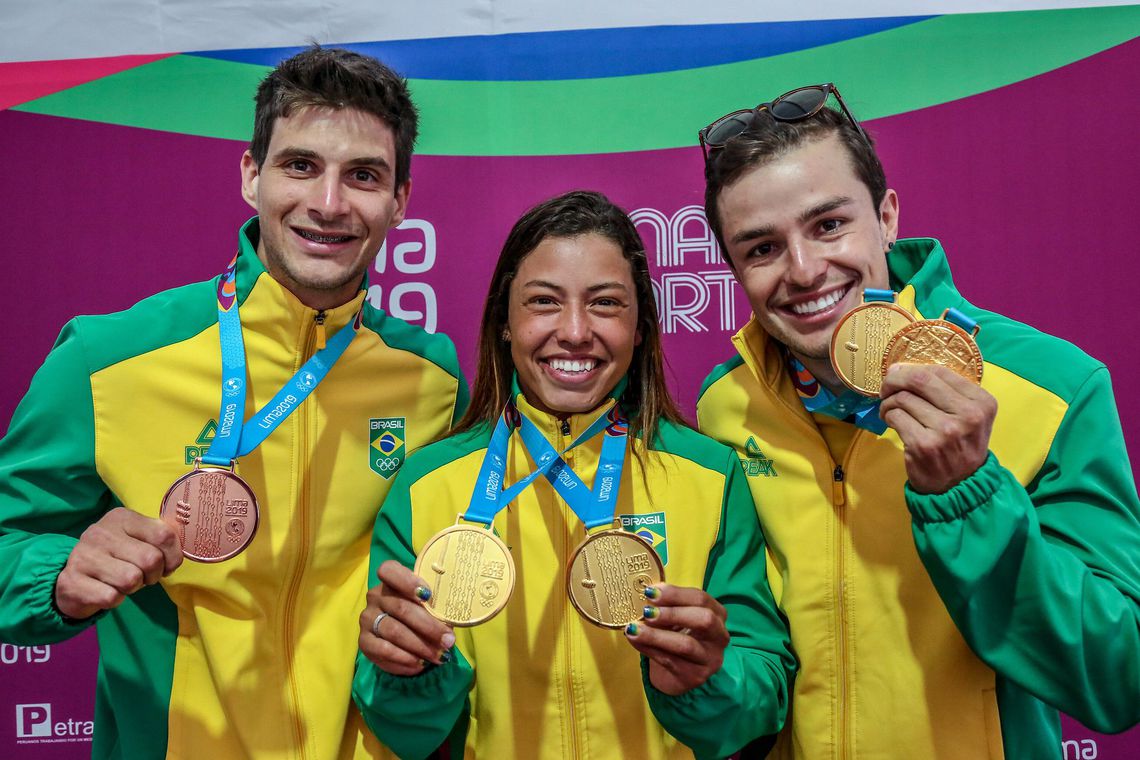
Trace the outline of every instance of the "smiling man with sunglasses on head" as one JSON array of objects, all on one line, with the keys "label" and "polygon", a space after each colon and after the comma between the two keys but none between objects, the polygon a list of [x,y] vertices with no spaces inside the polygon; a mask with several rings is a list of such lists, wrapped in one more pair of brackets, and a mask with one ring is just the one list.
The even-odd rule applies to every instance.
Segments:
[{"label": "smiling man with sunglasses on head", "polygon": [[[701,430],[735,447],[744,461],[760,455],[775,462],[776,477],[748,477],[769,545],[769,580],[789,624],[800,664],[789,723],[771,756],[782,758],[1060,758],[1059,708],[1100,732],[1122,731],[1140,720],[1140,509],[1107,370],[1072,345],[970,304],[955,290],[945,252],[934,239],[897,240],[899,205],[869,139],[831,84],[799,88],[759,107],[726,115],[698,133],[706,160],[706,213],[731,268],[748,297],[755,317],[732,339],[739,355],[713,370],[697,404]],[[896,300],[903,321],[948,319],[975,333],[980,351],[973,380],[937,364],[894,363],[864,395],[848,389],[831,358],[836,327],[866,299]],[[851,340],[839,343],[840,354],[862,348]]]}]

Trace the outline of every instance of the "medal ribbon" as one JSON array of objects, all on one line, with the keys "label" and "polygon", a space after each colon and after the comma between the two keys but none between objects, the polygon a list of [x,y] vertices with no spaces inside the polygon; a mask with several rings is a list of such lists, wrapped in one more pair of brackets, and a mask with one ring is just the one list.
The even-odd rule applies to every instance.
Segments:
[{"label": "medal ribbon", "polygon": [[[537,478],[544,475],[551,479],[550,471],[559,463],[567,470],[561,456],[613,425],[609,412],[604,412],[596,419],[560,453],[555,450],[531,421],[519,412],[513,403],[508,403],[498,420],[484,457],[468,509],[461,518],[467,521],[480,523],[489,527],[498,513]],[[508,488],[503,488],[506,466],[506,456],[510,435],[515,427],[520,428],[524,444],[538,465],[537,469]],[[528,430],[546,445],[546,449],[539,451],[527,445]],[[616,473],[620,476],[621,469],[620,464]],[[616,498],[616,486],[611,486]]]},{"label": "medal ribbon", "polygon": [[360,313],[327,341],[326,347],[313,355],[277,393],[274,397],[250,418],[251,428],[243,419],[246,395],[246,358],[236,294],[235,272],[237,260],[236,256],[221,277],[218,289],[218,316],[222,365],[222,397],[217,430],[208,451],[201,458],[205,464],[230,467],[235,459],[253,451],[313,392],[345,350],[360,326]]},{"label": "medal ribbon", "polygon": [[864,303],[876,301],[884,301],[892,303],[896,301],[896,293],[891,290],[865,288],[863,294],[863,299]]},{"label": "medal ribbon", "polygon": [[547,480],[585,525],[587,532],[599,526],[612,524],[625,460],[628,434],[628,422],[615,406],[601,417],[611,423],[606,428],[593,489],[589,491],[582,480],[555,450],[534,424],[524,417],[520,431],[522,442],[533,458],[537,454],[543,457],[555,456],[556,462],[545,473]]},{"label": "medal ribbon", "polygon": [[941,318],[963,329],[968,333],[974,334],[977,327],[977,322],[956,308],[948,308]]}]

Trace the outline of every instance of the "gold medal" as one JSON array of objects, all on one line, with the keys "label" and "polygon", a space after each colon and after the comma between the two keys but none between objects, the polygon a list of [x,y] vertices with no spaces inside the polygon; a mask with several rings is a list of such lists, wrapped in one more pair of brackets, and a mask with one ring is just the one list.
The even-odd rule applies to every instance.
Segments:
[{"label": "gold medal", "polygon": [[832,366],[841,381],[848,387],[860,394],[871,397],[879,397],[884,369],[883,359],[891,339],[900,329],[916,321],[910,313],[887,301],[869,301],[848,312],[837,325],[831,341],[830,354]]},{"label": "gold medal", "polygon": [[576,548],[567,570],[567,590],[571,603],[581,616],[593,624],[606,628],[621,629],[629,623],[643,620],[644,590],[649,585],[664,581],[664,569],[659,556],[649,543],[637,535],[621,529],[608,529],[590,535]]},{"label": "gold medal", "polygon": [[227,560],[242,552],[252,540],[259,524],[259,513],[256,497],[246,482],[230,469],[201,465],[199,460],[194,470],[184,475],[174,482],[163,498],[160,510],[160,518],[177,531],[184,557],[192,560],[211,563]]},{"label": "gold medal", "polygon": [[890,341],[882,363],[882,370],[884,374],[889,366],[898,362],[944,366],[970,381],[980,384],[983,371],[982,355],[973,337],[978,331],[976,325],[972,334],[952,322],[945,320],[946,311],[941,319],[916,321],[900,330]]},{"label": "gold medal", "polygon": [[467,523],[458,523],[439,532],[428,540],[416,559],[414,572],[425,581],[432,594],[425,606],[434,617],[453,626],[466,627],[480,624],[497,615],[507,604],[515,585],[515,567],[508,548],[490,529]]}]

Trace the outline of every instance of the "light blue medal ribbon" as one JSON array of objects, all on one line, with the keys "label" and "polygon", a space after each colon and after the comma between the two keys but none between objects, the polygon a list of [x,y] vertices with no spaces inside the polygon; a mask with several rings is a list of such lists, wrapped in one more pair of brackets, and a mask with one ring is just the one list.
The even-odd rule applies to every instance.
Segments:
[{"label": "light blue medal ribbon", "polygon": [[[462,519],[489,527],[498,513],[537,478],[545,474],[548,479],[555,478],[551,471],[561,462],[562,468],[559,472],[572,474],[561,456],[592,438],[603,430],[613,427],[616,423],[611,418],[612,411],[601,414],[560,454],[551,446],[534,424],[517,410],[513,403],[508,403],[496,424],[479,472],[469,506]],[[534,471],[508,488],[503,488],[506,466],[506,456],[510,435],[515,427],[520,429],[523,442],[538,466]],[[611,492],[615,499],[621,471],[621,460],[618,461],[615,479],[611,480],[607,495]],[[535,436],[545,444],[545,449],[534,448],[528,442],[528,436]],[[622,440],[622,461],[624,458],[624,434]],[[557,490],[557,481],[551,480]]]},{"label": "light blue medal ribbon", "polygon": [[216,466],[232,467],[236,459],[253,451],[313,392],[345,350],[360,326],[360,313],[327,341],[326,347],[313,355],[276,394],[270,401],[251,417],[249,427],[243,419],[246,394],[246,358],[236,294],[235,271],[237,261],[235,257],[221,277],[218,289],[218,314],[223,378],[221,405],[216,433],[208,451],[200,458],[203,463]]},{"label": "light blue medal ribbon", "polygon": [[[616,405],[598,419],[609,423],[606,427],[593,489],[589,490],[579,476],[567,464],[530,420],[523,418],[520,433],[524,445],[533,457],[554,457],[557,461],[545,473],[547,479],[583,523],[587,532],[599,526],[612,525],[625,458],[629,424]],[[597,419],[591,429],[599,423]]]},{"label": "light blue medal ribbon", "polygon": [[963,329],[972,336],[976,335],[979,329],[976,321],[959,310],[955,308],[948,308],[944,312],[941,318]]},{"label": "light blue medal ribbon", "polygon": [[864,303],[876,301],[884,301],[894,303],[897,295],[894,291],[890,290],[866,288],[864,289],[863,298]]}]

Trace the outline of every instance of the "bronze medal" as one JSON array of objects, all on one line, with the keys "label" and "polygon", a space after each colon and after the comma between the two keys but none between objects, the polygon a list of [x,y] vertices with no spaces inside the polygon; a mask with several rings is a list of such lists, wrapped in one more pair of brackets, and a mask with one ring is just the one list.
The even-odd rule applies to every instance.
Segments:
[{"label": "bronze medal", "polygon": [[515,582],[515,567],[508,548],[490,529],[471,524],[459,523],[439,532],[429,539],[417,557],[413,571],[425,581],[432,594],[424,606],[434,617],[453,626],[466,627],[480,624],[497,615],[506,605],[512,594]]},{"label": "bronze medal", "polygon": [[609,529],[589,535],[576,549],[567,570],[567,590],[571,603],[580,615],[593,624],[610,629],[621,629],[631,622],[642,620],[645,598],[643,593],[646,586],[664,581],[664,569],[659,556],[649,543],[637,535],[621,529]]},{"label": "bronze medal", "polygon": [[255,535],[259,520],[258,504],[255,495],[246,483],[230,469],[207,466],[200,466],[175,481],[163,498],[160,510],[160,518],[177,531],[184,557],[201,562],[220,562],[234,557],[247,547]]},{"label": "bronze medal", "polygon": [[830,352],[831,364],[839,378],[847,387],[865,396],[878,398],[885,369],[883,359],[892,337],[901,329],[915,322],[914,316],[888,301],[869,301],[849,311],[837,325],[831,341]]},{"label": "bronze medal", "polygon": [[977,332],[976,327],[973,335],[957,325],[944,319],[916,321],[900,330],[890,341],[882,363],[883,374],[895,362],[944,366],[970,381],[980,384],[983,371],[982,355],[973,337]]}]

